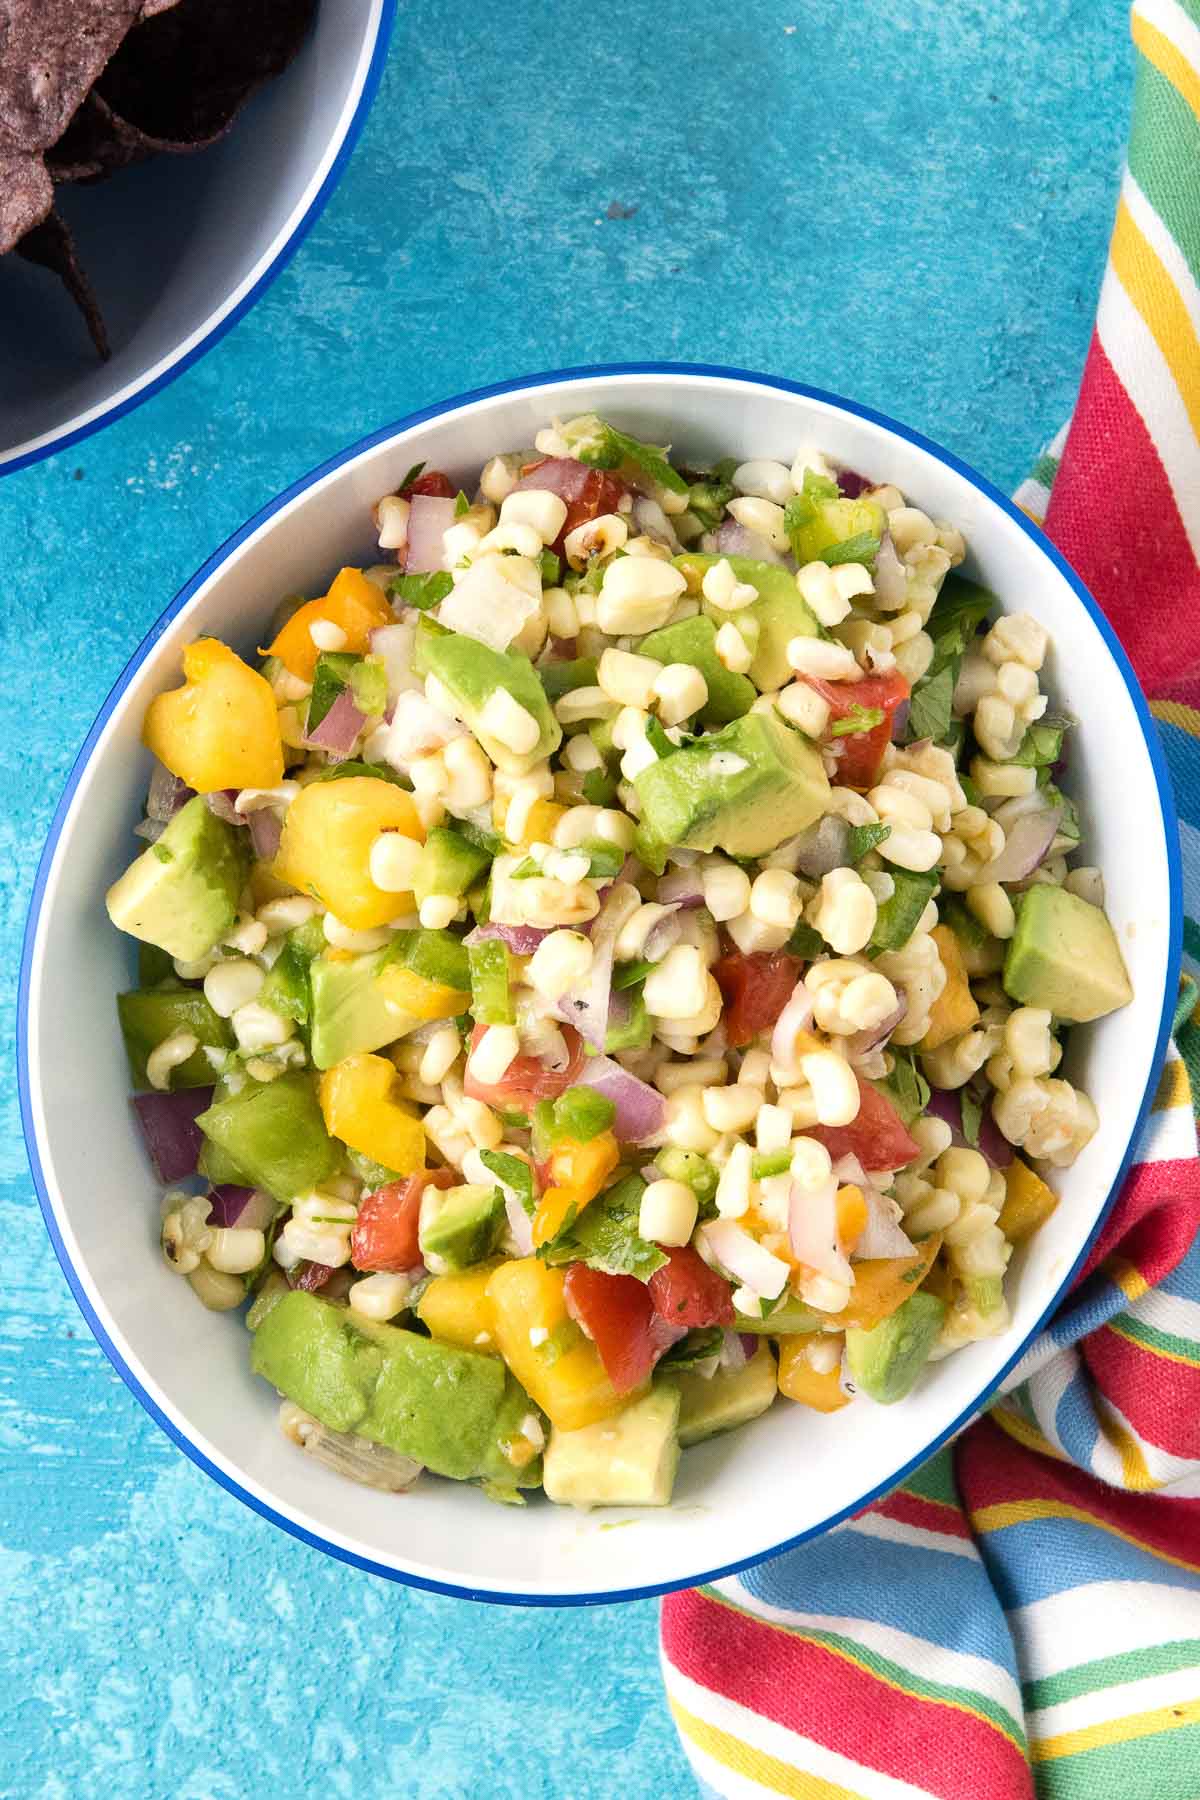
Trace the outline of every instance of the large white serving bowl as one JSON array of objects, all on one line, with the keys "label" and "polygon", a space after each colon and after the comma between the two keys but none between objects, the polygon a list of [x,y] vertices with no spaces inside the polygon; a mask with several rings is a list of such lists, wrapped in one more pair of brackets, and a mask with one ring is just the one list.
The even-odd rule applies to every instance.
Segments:
[{"label": "large white serving bowl", "polygon": [[286,265],[336,187],[370,107],[383,67],[397,0],[325,0],[299,54],[283,73],[253,97],[223,142],[197,155],[160,156],[93,186],[59,188],[57,194],[107,322],[114,354],[101,364],[72,301],[52,276],[12,255],[0,263],[0,475],[60,450],[124,414],[194,362],[242,316]]},{"label": "large white serving bowl", "polygon": [[[1110,628],[1075,576],[1026,516],[954,457],[877,414],[789,382],[714,368],[652,366],[541,375],[435,406],[362,442],[298,482],[234,535],[181,591],[123,672],[77,759],[50,833],[31,905],[20,994],[20,1077],[27,1144],[49,1232],[79,1305],[116,1369],[177,1444],[231,1492],[305,1541],[371,1571],[441,1591],[491,1600],[555,1604],[632,1598],[699,1582],[744,1566],[827,1529],[891,1487],[982,1407],[1064,1292],[1097,1231],[1130,1156],[1167,1036],[1176,983],[1181,915],[1176,829],[1167,778],[1148,711]],[[1069,785],[1081,804],[1089,855],[1105,872],[1109,905],[1136,992],[1128,1009],[1072,1034],[1066,1071],[1095,1098],[1101,1127],[1076,1164],[1058,1178],[1063,1203],[1012,1267],[1012,1330],[934,1365],[905,1403],[888,1409],[863,1400],[829,1418],[783,1402],[748,1428],[685,1452],[671,1509],[579,1512],[537,1500],[524,1510],[495,1507],[473,1489],[426,1477],[403,1499],[355,1487],[316,1466],[278,1433],[276,1394],[250,1374],[248,1336],[237,1317],[206,1313],[163,1264],[157,1248],[159,1194],[131,1116],[112,995],[131,981],[131,945],[108,925],[102,895],[138,846],[131,836],[150,771],[138,734],[147,701],[177,681],[183,645],[212,632],[251,652],[278,597],[292,591],[318,593],[340,565],[373,558],[369,506],[421,458],[470,487],[489,454],[530,444],[546,420],[594,408],[629,431],[701,461],[727,455],[791,458],[799,444],[815,443],[840,463],[900,486],[917,504],[960,525],[971,549],[967,567],[1011,609],[1032,609],[1054,639],[1045,677],[1055,703],[1075,713]]]}]

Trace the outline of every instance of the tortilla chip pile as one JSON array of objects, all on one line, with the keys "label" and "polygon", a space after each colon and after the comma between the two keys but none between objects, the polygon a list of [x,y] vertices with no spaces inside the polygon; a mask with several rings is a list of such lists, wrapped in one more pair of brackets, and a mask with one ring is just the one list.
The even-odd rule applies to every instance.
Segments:
[{"label": "tortilla chip pile", "polygon": [[69,229],[53,204],[56,184],[97,180],[157,153],[189,153],[206,148],[228,133],[241,107],[260,86],[281,72],[295,55],[315,14],[316,0],[0,0],[0,257],[11,250],[58,275],[78,306],[100,357],[108,358],[109,344],[100,308],[78,259]]}]

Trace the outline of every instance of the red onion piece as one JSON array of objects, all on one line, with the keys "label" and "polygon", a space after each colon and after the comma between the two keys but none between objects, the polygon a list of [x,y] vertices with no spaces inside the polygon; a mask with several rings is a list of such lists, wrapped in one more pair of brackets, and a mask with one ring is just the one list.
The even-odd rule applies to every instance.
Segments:
[{"label": "red onion piece", "polygon": [[131,1101],[153,1165],[160,1179],[165,1183],[181,1180],[195,1173],[204,1137],[194,1119],[211,1105],[214,1091],[212,1087],[198,1087],[171,1092],[138,1094]]},{"label": "red onion piece", "polygon": [[194,794],[193,790],[156,760],[151,776],[145,807],[146,815],[149,820],[168,822]]},{"label": "red onion piece", "polygon": [[748,1334],[744,1336],[733,1331],[727,1330],[723,1332],[722,1346],[718,1359],[719,1368],[731,1374],[737,1374],[744,1368],[753,1350],[747,1351],[746,1344],[747,1340],[757,1349],[757,1341]]},{"label": "red onion piece", "polygon": [[[978,1149],[992,1168],[1005,1169],[1012,1163],[1014,1152],[1012,1146],[999,1130],[991,1115],[990,1105],[985,1103],[980,1116]],[[951,1127],[952,1143],[958,1147],[971,1147],[962,1129],[961,1103],[963,1089],[947,1090],[933,1088],[926,1109],[927,1114],[940,1118]]]},{"label": "red onion piece", "polygon": [[156,843],[166,828],[166,823],[160,819],[144,818],[134,827],[133,834],[150,843]]},{"label": "red onion piece", "polygon": [[587,1043],[598,1052],[603,1052],[608,1028],[615,942],[622,915],[621,910],[613,906],[611,897],[605,900],[600,912],[592,922],[591,936],[593,955],[583,986],[560,995],[553,1009],[555,1016],[576,1028]]},{"label": "red onion piece", "polygon": [[852,1279],[851,1268],[838,1243],[836,1212],[837,1182],[832,1178],[817,1192],[803,1190],[795,1181],[792,1185],[789,1208],[789,1240],[794,1256],[815,1272],[838,1282],[849,1283]]},{"label": "red onion piece", "polygon": [[878,1025],[851,1035],[847,1040],[847,1051],[851,1058],[863,1056],[886,1041],[908,1013],[907,996],[898,990],[896,1008]]},{"label": "red onion piece", "polygon": [[704,904],[701,874],[698,866],[673,866],[667,870],[657,883],[655,898],[657,902],[664,904],[674,903],[686,908],[695,908]]},{"label": "red onion piece", "polygon": [[713,536],[717,553],[721,555],[737,555],[780,567],[786,567],[786,559],[776,551],[767,539],[747,529],[732,519],[725,519]]},{"label": "red onion piece", "polygon": [[700,1227],[699,1235],[706,1251],[705,1260],[716,1264],[732,1278],[760,1298],[775,1299],[782,1292],[787,1280],[787,1268],[733,1219],[715,1219],[707,1222]]},{"label": "red onion piece", "polygon": [[272,807],[262,807],[248,815],[250,838],[255,857],[263,861],[272,860],[278,849],[282,832],[282,822],[278,813]]},{"label": "red onion piece", "polygon": [[688,1326],[674,1325],[664,1319],[656,1311],[649,1321],[648,1335],[650,1347],[655,1362],[671,1347],[688,1335]]},{"label": "red onion piece", "polygon": [[289,1285],[294,1289],[314,1292],[324,1288],[337,1272],[333,1267],[310,1261],[304,1261],[296,1266],[288,1275]]},{"label": "red onion piece", "polygon": [[670,549],[673,555],[679,553],[681,546],[670,520],[656,500],[639,494],[633,501],[632,516],[639,532]]},{"label": "red onion piece", "polygon": [[892,742],[902,742],[907,729],[909,721],[911,702],[908,698],[899,703],[892,716]]},{"label": "red onion piece", "polygon": [[903,607],[907,593],[907,579],[904,567],[896,551],[890,532],[885,532],[882,536],[879,549],[876,554],[873,578],[876,602],[886,611],[896,611]]},{"label": "red onion piece", "polygon": [[551,638],[550,643],[551,659],[570,661],[575,660],[577,653],[578,638]]},{"label": "red onion piece", "polygon": [[840,468],[837,473],[837,485],[842,495],[847,498],[856,499],[863,493],[876,485],[871,479],[850,468]]},{"label": "red onion piece", "polygon": [[793,860],[797,871],[812,879],[820,878],[831,871],[848,865],[849,823],[838,815],[828,814],[793,841]]},{"label": "red onion piece", "polygon": [[502,1187],[506,1215],[515,1247],[520,1258],[533,1255],[532,1221],[517,1197],[507,1189]]},{"label": "red onion piece", "polygon": [[601,1055],[586,1059],[577,1079],[579,1085],[593,1089],[612,1101],[616,1109],[613,1130],[619,1142],[637,1144],[656,1136],[662,1131],[666,1116],[666,1101],[660,1093],[607,1056]]},{"label": "red onion piece", "polygon": [[414,495],[410,501],[407,540],[403,566],[407,573],[416,573],[436,571],[443,569],[443,535],[455,521],[455,499],[426,495]]},{"label": "red onion piece", "polygon": [[915,1255],[915,1247],[895,1219],[889,1201],[872,1186],[865,1184],[861,1188],[868,1210],[868,1222],[852,1250],[852,1256],[858,1259],[896,1258]]},{"label": "red onion piece", "polygon": [[247,819],[236,810],[236,801],[239,790],[231,788],[211,791],[205,795],[206,805],[213,814],[227,823],[243,826],[247,825]]},{"label": "red onion piece", "polygon": [[342,761],[349,757],[367,718],[356,706],[349,688],[343,688],[317,727],[305,737],[306,744],[325,750],[333,761]]},{"label": "red onion piece", "polygon": [[475,927],[464,941],[468,946],[490,940],[499,940],[504,942],[514,954],[523,956],[532,954],[550,933],[550,928],[542,928],[524,925],[512,925],[497,923],[493,921]]},{"label": "red onion piece", "polygon": [[229,1229],[237,1226],[255,1192],[252,1188],[223,1184],[210,1190],[210,1210],[208,1224],[214,1228]]},{"label": "red onion piece", "polygon": [[995,815],[1006,831],[1006,844],[997,857],[979,873],[978,880],[980,885],[992,882],[1007,883],[1022,880],[1038,868],[1048,854],[1061,818],[1061,808],[1042,805],[1009,817],[1010,824],[1000,817],[1003,807]]},{"label": "red onion piece", "polygon": [[795,1050],[797,1034],[807,1029],[813,1019],[813,1005],[811,997],[802,981],[797,984],[774,1025],[771,1040],[771,1060],[781,1071],[791,1074],[796,1072]]}]

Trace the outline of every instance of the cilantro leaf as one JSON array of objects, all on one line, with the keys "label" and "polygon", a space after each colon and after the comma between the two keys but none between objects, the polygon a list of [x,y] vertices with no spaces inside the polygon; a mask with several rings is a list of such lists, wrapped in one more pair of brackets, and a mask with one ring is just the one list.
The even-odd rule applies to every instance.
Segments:
[{"label": "cilantro leaf", "polygon": [[863,532],[829,546],[819,552],[820,560],[831,566],[857,562],[869,565],[873,563],[880,547],[881,539],[876,533]]},{"label": "cilantro leaf", "polygon": [[787,954],[809,961],[824,954],[826,946],[819,932],[812,926],[801,919],[794,928],[785,947]]},{"label": "cilantro leaf", "polygon": [[667,448],[644,443],[618,430],[594,414],[585,414],[563,426],[563,434],[577,458],[588,466],[607,469],[616,468],[623,463],[632,463],[658,485],[676,494],[688,495],[689,483],[669,464]]},{"label": "cilantro leaf", "polygon": [[952,703],[957,669],[948,663],[935,674],[928,675],[916,684],[911,694],[907,734],[909,741],[928,738],[937,744],[950,728],[952,720]]},{"label": "cilantro leaf", "polygon": [[890,826],[880,823],[872,823],[867,825],[851,827],[848,834],[846,853],[851,864],[855,865],[861,861],[867,853],[876,848],[890,835]]},{"label": "cilantro leaf", "polygon": [[720,1354],[723,1344],[723,1332],[719,1326],[690,1330],[687,1336],[671,1347],[658,1361],[656,1371],[679,1373]]},{"label": "cilantro leaf", "polygon": [[942,743],[953,728],[953,694],[962,658],[988,612],[996,606],[995,596],[976,584],[956,576],[948,577],[935,603],[925,628],[933,643],[933,656],[926,674],[915,686],[911,697],[907,736],[909,742],[924,738]]},{"label": "cilantro leaf", "polygon": [[544,548],[540,558],[541,579],[543,587],[558,585],[561,573],[561,562],[559,556],[551,550]]},{"label": "cilantro leaf", "polygon": [[963,1134],[972,1147],[978,1148],[980,1127],[982,1116],[982,1105],[978,1098],[965,1087],[961,1092],[961,1118]]},{"label": "cilantro leaf", "polygon": [[891,1074],[886,1078],[873,1084],[890,1100],[906,1127],[910,1127],[913,1122],[924,1110],[930,1098],[930,1087],[912,1057],[893,1051],[894,1064]]},{"label": "cilantro leaf", "polygon": [[1028,728],[1017,752],[1010,760],[1020,767],[1051,768],[1061,759],[1063,739],[1074,722],[1069,715],[1046,715]]},{"label": "cilantro leaf", "polygon": [[408,605],[423,611],[428,610],[452,593],[453,583],[451,575],[445,571],[432,571],[427,573],[399,574],[391,579],[387,586],[388,593]]},{"label": "cilantro leaf", "polygon": [[667,735],[662,725],[656,717],[648,715],[645,727],[645,737],[660,759],[670,757],[679,747]]},{"label": "cilantro leaf", "polygon": [[396,492],[401,494],[417,480],[423,472],[427,463],[423,460],[414,464],[408,471]]},{"label": "cilantro leaf", "polygon": [[496,1178],[501,1187],[513,1193],[527,1215],[533,1216],[536,1203],[534,1194],[533,1173],[529,1165],[520,1158],[504,1152],[482,1150],[479,1156],[484,1165]]},{"label": "cilantro leaf", "polygon": [[661,1250],[638,1235],[638,1220],[641,1200],[646,1184],[639,1175],[629,1175],[592,1201],[581,1214],[570,1217],[553,1240],[539,1247],[537,1256],[554,1267],[579,1260],[602,1273],[632,1275],[644,1282],[668,1260]]},{"label": "cilantro leaf", "polygon": [[867,708],[856,702],[852,704],[848,714],[836,720],[831,727],[831,736],[838,737],[861,734],[871,731],[884,721],[885,714],[881,708]]},{"label": "cilantro leaf", "polygon": [[1073,800],[1053,783],[1047,782],[1042,789],[1042,793],[1050,804],[1060,809],[1060,817],[1057,829],[1057,835],[1071,840],[1077,845],[1081,841],[1082,835],[1077,808]]},{"label": "cilantro leaf", "polygon": [[454,518],[462,518],[470,509],[470,502],[464,491],[460,489],[455,497],[454,510]]}]

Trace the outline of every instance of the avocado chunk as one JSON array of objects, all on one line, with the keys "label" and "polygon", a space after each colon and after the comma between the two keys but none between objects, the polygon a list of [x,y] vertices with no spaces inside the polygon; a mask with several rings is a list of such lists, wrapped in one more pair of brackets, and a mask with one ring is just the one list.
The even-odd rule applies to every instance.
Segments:
[{"label": "avocado chunk", "polygon": [[940,1333],[946,1310],[945,1302],[930,1292],[916,1291],[896,1311],[869,1330],[851,1326],[846,1332],[846,1349],[851,1379],[872,1399],[886,1405],[901,1400],[911,1391]]},{"label": "avocado chunk", "polygon": [[[786,568],[733,554],[728,559],[739,581],[753,586],[761,597],[740,613],[739,618],[753,620],[759,632],[748,676],[762,692],[773,692],[790,682],[793,673],[786,654],[787,643],[795,637],[815,637],[821,635],[820,624],[796,588],[795,578]],[[704,571],[722,558],[715,555],[689,552],[675,559],[675,563],[687,577],[690,591],[700,592]],[[703,600],[704,611],[720,625],[729,616]]]},{"label": "avocado chunk", "polygon": [[664,1384],[615,1414],[570,1432],[552,1428],[544,1460],[544,1484],[547,1497],[560,1504],[666,1506],[670,1501],[680,1450],[677,1430],[681,1404],[678,1388]]},{"label": "avocado chunk", "polygon": [[272,965],[258,996],[259,1003],[307,1028],[311,1019],[312,1003],[310,971],[313,961],[328,948],[321,916],[315,915],[287,934],[281,951]]},{"label": "avocado chunk", "polygon": [[774,1401],[777,1391],[777,1374],[775,1360],[767,1343],[762,1343],[741,1369],[735,1372],[718,1368],[709,1379],[693,1371],[684,1371],[670,1379],[679,1389],[681,1400],[678,1430],[680,1444],[683,1448],[744,1424],[766,1411]]},{"label": "avocado chunk", "polygon": [[826,809],[830,789],[818,752],[808,741],[768,713],[754,712],[644,768],[633,781],[642,809],[642,825],[659,843],[708,850],[719,848],[734,856],[763,855],[816,821]]},{"label": "avocado chunk", "polygon": [[[499,652],[467,636],[446,631],[424,616],[419,621],[414,645],[413,666],[416,674],[435,677],[447,691],[461,720],[469,727],[494,764],[509,774],[522,775],[557,748],[563,736],[542,684],[528,657],[514,651]],[[480,727],[480,718],[489,699],[498,690],[504,690],[533,717],[538,727],[538,741],[529,752],[518,753]]]},{"label": "avocado chunk", "polygon": [[326,1070],[350,1055],[377,1050],[413,1030],[421,1022],[387,998],[377,985],[377,978],[391,952],[391,947],[344,959],[320,956],[310,964],[312,1061],[317,1069]]},{"label": "avocado chunk", "polygon": [[1016,926],[1006,951],[1002,979],[1005,992],[1019,1003],[1049,1010],[1056,1018],[1071,1022],[1090,1022],[1130,1003],[1132,989],[1111,922],[1101,909],[1059,887],[1038,883],[1016,898]]},{"label": "avocado chunk", "polygon": [[507,1218],[501,1188],[472,1184],[463,1184],[446,1190],[427,1187],[423,1200],[419,1231],[419,1244],[423,1259],[431,1271],[436,1274],[462,1270],[486,1259],[495,1249]]},{"label": "avocado chunk", "polygon": [[284,1294],[258,1323],[253,1342],[252,1367],[283,1394],[332,1430],[349,1431],[411,1457],[437,1473],[458,1479],[486,1479],[502,1489],[538,1485],[541,1467],[522,1431],[524,1422],[539,1415],[502,1361],[394,1327],[361,1322],[348,1310],[299,1289]]},{"label": "avocado chunk", "polygon": [[490,858],[486,852],[471,844],[455,831],[439,826],[429,832],[421,852],[413,885],[414,899],[419,907],[424,900],[436,895],[458,898],[467,893],[489,866]]},{"label": "avocado chunk", "polygon": [[[278,1200],[288,1200],[309,1191],[334,1172],[341,1162],[340,1150],[328,1134],[318,1100],[316,1082],[311,1073],[297,1070],[264,1084],[246,1079],[243,1086],[218,1098],[196,1121],[201,1131],[247,1179],[249,1185],[262,1188]],[[299,1396],[290,1396],[313,1412]]]},{"label": "avocado chunk", "polygon": [[709,697],[699,715],[704,723],[725,724],[747,713],[757,697],[754,685],[747,676],[726,670],[716,651],[717,626],[711,618],[698,614],[651,633],[638,644],[638,653],[666,664],[685,664],[697,668],[705,679]]},{"label": "avocado chunk", "polygon": [[794,1298],[789,1298],[763,1318],[738,1313],[736,1323],[739,1333],[776,1337],[816,1331],[822,1326],[822,1316]]},{"label": "avocado chunk", "polygon": [[[882,506],[872,499],[839,497],[812,501],[810,518],[792,531],[792,546],[798,562],[802,565],[819,558],[832,562],[849,561],[872,563],[880,539],[887,528],[887,520]],[[838,555],[839,546],[846,546],[845,551]]]},{"label": "avocado chunk", "polygon": [[169,1085],[171,1090],[212,1085],[215,1078],[214,1062],[205,1054],[206,1049],[223,1052],[233,1049],[234,1039],[229,1024],[215,1013],[201,990],[176,983],[170,986],[135,990],[117,996],[118,1015],[134,1089],[141,1091],[151,1087],[146,1071],[147,1058],[159,1044],[179,1031],[193,1035],[199,1044],[196,1050],[185,1062],[170,1070]]},{"label": "avocado chunk", "polygon": [[215,946],[237,919],[237,903],[249,865],[248,832],[215,816],[202,796],[195,796],[169,821],[159,839],[140,855],[108,890],[105,903],[112,922],[121,930],[156,946],[180,961],[197,961]]}]

